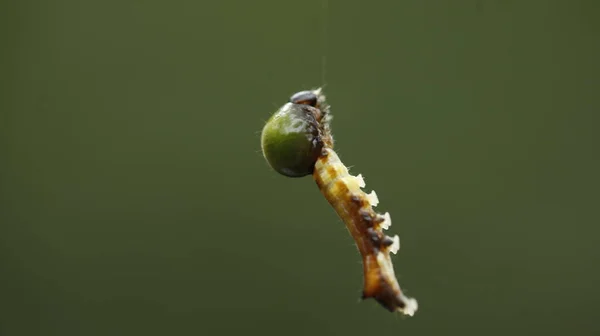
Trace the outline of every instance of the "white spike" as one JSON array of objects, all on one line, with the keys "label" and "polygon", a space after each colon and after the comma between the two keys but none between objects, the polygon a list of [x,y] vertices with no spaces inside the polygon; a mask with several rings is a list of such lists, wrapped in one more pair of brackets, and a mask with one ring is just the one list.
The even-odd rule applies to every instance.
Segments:
[{"label": "white spike", "polygon": [[359,186],[360,188],[364,188],[365,186],[365,182],[363,176],[362,178],[362,174],[357,175],[359,176],[354,176],[356,182]]},{"label": "white spike", "polygon": [[380,225],[381,228],[385,230],[387,230],[391,225],[391,217],[388,211],[383,215],[384,219],[383,221]]},{"label": "white spike", "polygon": [[369,194],[367,194],[367,198],[370,204],[370,205],[374,207],[378,205],[379,201],[375,191],[374,190]]},{"label": "white spike", "polygon": [[391,253],[396,254],[400,248],[400,242],[398,234],[393,237],[393,242],[391,246],[390,244],[390,249],[389,247]]}]

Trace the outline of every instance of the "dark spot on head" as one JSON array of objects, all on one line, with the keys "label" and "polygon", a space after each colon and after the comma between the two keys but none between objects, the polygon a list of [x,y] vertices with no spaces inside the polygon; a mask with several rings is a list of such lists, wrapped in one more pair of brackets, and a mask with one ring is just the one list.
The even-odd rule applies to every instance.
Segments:
[{"label": "dark spot on head", "polygon": [[297,93],[296,93],[290,97],[290,102],[294,104],[299,104],[313,106],[311,107],[316,107],[318,98],[312,91],[302,91]]}]

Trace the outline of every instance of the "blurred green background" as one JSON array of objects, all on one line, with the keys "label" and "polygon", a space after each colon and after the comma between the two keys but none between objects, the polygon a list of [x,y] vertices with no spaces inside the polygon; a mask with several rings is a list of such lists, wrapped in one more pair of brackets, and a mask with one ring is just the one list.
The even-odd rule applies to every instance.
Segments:
[{"label": "blurred green background", "polygon": [[[323,0],[292,1],[18,1],[0,2],[0,151],[0,335],[8,335],[447,335],[599,335],[596,311],[600,302],[600,219],[598,125],[600,74],[600,5],[595,1],[334,1],[323,14]],[[380,211],[391,211],[394,224],[389,232],[400,234],[403,247],[394,259],[401,285],[421,303],[416,317],[404,319],[389,313],[370,300],[359,303],[362,284],[360,258],[350,236],[309,177],[290,180],[271,171],[260,153],[260,131],[265,120],[294,92],[322,85],[322,57],[326,55],[327,95],[333,108],[336,148],[345,163],[366,177],[367,191],[375,188],[381,200]]]}]

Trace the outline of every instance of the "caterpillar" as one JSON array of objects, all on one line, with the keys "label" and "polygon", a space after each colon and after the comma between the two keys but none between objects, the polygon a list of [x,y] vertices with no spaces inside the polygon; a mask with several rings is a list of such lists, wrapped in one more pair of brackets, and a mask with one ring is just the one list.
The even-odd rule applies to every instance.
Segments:
[{"label": "caterpillar", "polygon": [[369,193],[364,193],[365,182],[362,175],[352,176],[334,150],[334,143],[330,125],[332,118],[328,104],[321,88],[313,90],[302,91],[292,95],[288,103],[272,116],[263,129],[261,137],[261,147],[264,155],[270,166],[283,175],[290,177],[301,177],[311,174],[321,192],[345,224],[357,246],[362,258],[364,281],[362,299],[373,298],[387,310],[413,316],[418,307],[416,299],[408,297],[402,291],[395,275],[390,253],[396,254],[401,246],[398,234],[391,237],[383,232],[391,226],[391,218],[388,212],[381,214],[377,213],[372,209],[380,203],[374,190]]}]

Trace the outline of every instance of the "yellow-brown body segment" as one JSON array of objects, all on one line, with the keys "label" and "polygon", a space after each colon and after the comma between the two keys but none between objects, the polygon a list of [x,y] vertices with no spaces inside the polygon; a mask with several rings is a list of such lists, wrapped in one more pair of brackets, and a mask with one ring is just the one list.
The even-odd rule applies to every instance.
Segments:
[{"label": "yellow-brown body segment", "polygon": [[416,300],[406,297],[401,290],[395,276],[389,253],[397,251],[399,244],[397,236],[392,238],[383,234],[383,228],[391,224],[389,214],[381,215],[372,210],[377,200],[374,194],[368,195],[360,189],[365,186],[361,176],[352,176],[332,148],[324,148],[321,155],[315,165],[313,176],[322,193],[343,221],[354,239],[362,257],[364,274],[363,298],[374,298],[389,311],[399,311],[408,315],[413,315],[417,308]]}]

